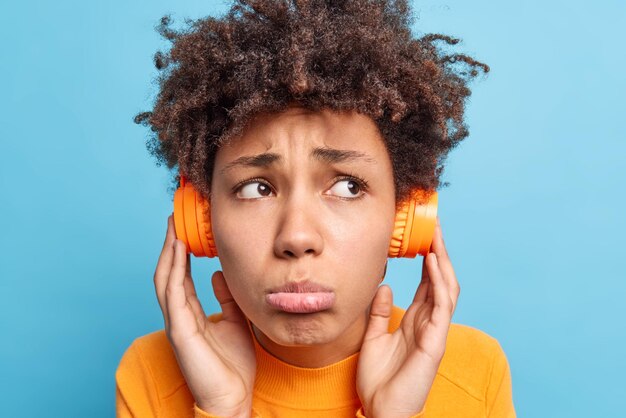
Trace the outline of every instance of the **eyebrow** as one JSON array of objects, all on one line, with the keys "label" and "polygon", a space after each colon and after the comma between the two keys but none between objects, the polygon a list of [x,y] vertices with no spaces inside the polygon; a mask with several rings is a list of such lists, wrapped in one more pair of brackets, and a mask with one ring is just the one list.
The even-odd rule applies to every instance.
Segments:
[{"label": "eyebrow", "polygon": [[[342,150],[326,147],[317,147],[311,152],[310,157],[316,160],[329,164],[334,164],[344,162],[348,162],[361,161],[372,164],[377,162],[368,155],[359,151],[349,150]],[[276,153],[263,153],[258,155],[248,156],[243,156],[236,159],[225,166],[221,171],[222,174],[231,169],[238,166],[243,167],[267,167],[277,162],[282,162],[282,157]]]}]

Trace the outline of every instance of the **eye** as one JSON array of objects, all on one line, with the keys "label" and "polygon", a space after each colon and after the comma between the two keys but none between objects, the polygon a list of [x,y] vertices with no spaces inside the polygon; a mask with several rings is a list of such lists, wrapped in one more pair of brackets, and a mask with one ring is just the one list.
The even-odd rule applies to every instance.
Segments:
[{"label": "eye", "polygon": [[238,187],[236,191],[237,198],[248,199],[253,199],[265,197],[269,196],[272,192],[270,186],[265,183],[258,181],[251,181],[247,183]]},{"label": "eye", "polygon": [[331,190],[333,195],[344,198],[359,198],[365,188],[358,180],[351,178],[347,178],[341,180],[334,184]]}]

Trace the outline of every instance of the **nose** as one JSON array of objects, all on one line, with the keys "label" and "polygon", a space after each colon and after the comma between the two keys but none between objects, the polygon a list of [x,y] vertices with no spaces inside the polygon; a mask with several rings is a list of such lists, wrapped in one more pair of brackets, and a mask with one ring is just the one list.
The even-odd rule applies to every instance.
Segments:
[{"label": "nose", "polygon": [[295,259],[303,257],[309,254],[313,256],[321,254],[323,250],[324,243],[318,223],[316,221],[315,210],[315,204],[314,202],[292,196],[285,204],[279,214],[279,219],[278,232],[274,244],[274,251],[277,257]]}]

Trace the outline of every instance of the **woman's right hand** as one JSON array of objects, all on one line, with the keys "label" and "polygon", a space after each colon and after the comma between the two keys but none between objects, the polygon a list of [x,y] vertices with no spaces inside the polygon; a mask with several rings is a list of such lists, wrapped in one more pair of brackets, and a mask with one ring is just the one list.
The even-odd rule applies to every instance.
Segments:
[{"label": "woman's right hand", "polygon": [[251,412],[254,381],[256,370],[256,359],[252,340],[245,316],[232,297],[221,271],[216,271],[212,277],[212,284],[215,295],[222,308],[223,319],[216,323],[209,321],[196,294],[191,274],[190,259],[183,242],[176,239],[173,216],[169,216],[166,238],[154,275],[154,282],[159,303],[164,317],[166,333],[175,353],[180,368],[197,405],[203,410],[214,415],[229,417],[250,416]]}]

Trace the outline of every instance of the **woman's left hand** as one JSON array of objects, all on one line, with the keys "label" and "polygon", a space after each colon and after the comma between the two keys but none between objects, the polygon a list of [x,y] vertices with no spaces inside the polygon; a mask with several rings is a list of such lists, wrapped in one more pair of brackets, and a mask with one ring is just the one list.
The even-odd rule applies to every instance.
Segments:
[{"label": "woman's left hand", "polygon": [[445,350],[448,331],[460,290],[453,268],[444,245],[438,216],[431,251],[423,260],[421,281],[417,289],[412,303],[406,311],[398,329],[392,333],[387,332],[393,304],[393,296],[390,286],[380,286],[372,302],[369,322],[360,352],[356,377],[357,391],[363,406],[364,415],[368,418],[407,418],[422,412]]}]

